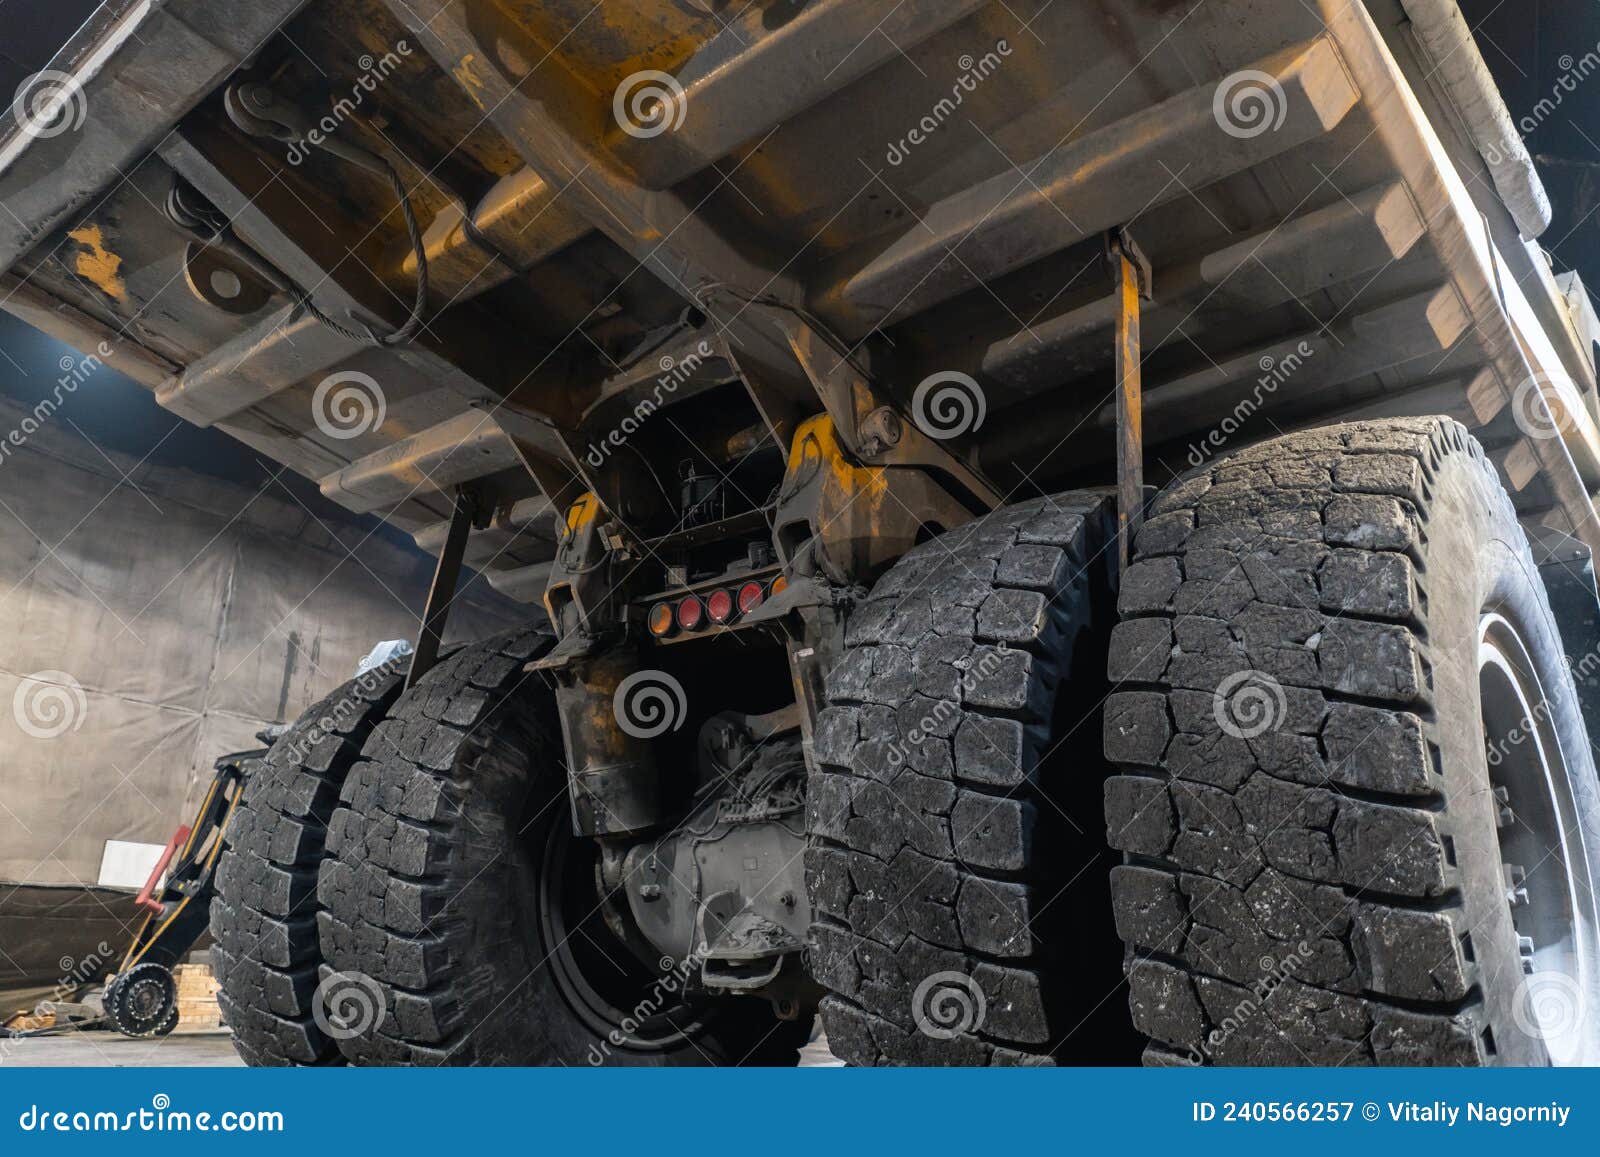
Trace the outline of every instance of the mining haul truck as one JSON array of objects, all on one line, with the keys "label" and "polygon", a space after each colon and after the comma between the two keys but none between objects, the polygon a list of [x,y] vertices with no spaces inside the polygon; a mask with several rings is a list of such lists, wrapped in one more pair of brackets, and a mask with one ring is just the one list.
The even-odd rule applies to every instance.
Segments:
[{"label": "mining haul truck", "polygon": [[[791,1064],[819,1016],[831,1053],[850,1064],[1544,1064],[1600,1061],[1600,790],[1589,736],[1600,721],[1595,324],[1583,287],[1539,249],[1551,202],[1454,0],[753,0],[110,0],[18,94],[0,151],[0,265],[4,308],[146,385],[165,408],[309,478],[350,511],[377,513],[439,559],[414,652],[331,692],[272,745],[231,818],[210,921],[225,1016],[252,1064]],[[481,580],[526,608],[520,628],[460,647],[441,643],[453,593]]]}]

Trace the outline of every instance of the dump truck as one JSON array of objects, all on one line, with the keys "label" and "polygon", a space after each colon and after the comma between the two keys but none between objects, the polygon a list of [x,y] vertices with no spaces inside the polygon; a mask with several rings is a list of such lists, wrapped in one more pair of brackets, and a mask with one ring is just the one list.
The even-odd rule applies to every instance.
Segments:
[{"label": "dump truck", "polygon": [[[110,0],[18,94],[0,151],[0,305],[144,384],[168,410],[318,483],[326,497],[403,529],[439,561],[412,658],[373,669],[305,712],[254,770],[229,829],[210,920],[223,1009],[245,1059],[260,1064],[787,1064],[819,1015],[831,1052],[849,1064],[1562,1064],[1600,1061],[1596,763],[1600,450],[1592,309],[1540,248],[1551,200],[1454,0],[753,0]],[[517,630],[455,649],[441,643],[454,592],[481,580],[527,608]]]}]

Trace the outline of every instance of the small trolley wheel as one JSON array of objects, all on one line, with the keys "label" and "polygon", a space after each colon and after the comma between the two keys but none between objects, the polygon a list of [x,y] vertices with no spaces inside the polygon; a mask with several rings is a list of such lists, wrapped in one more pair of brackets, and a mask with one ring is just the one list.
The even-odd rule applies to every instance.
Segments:
[{"label": "small trolley wheel", "polygon": [[125,1036],[136,1038],[166,1036],[176,1025],[178,1016],[176,984],[172,972],[161,963],[143,962],[116,976],[107,987],[104,998],[106,1014],[113,1027]]}]

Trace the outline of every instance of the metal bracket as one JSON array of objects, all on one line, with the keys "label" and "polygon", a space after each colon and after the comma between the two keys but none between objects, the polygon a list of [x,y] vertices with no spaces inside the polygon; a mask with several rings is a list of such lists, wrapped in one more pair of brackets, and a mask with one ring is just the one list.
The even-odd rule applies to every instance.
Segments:
[{"label": "metal bracket", "polygon": [[811,383],[833,424],[837,439],[852,458],[867,466],[910,466],[932,471],[948,479],[972,501],[974,513],[991,511],[1001,503],[1001,494],[947,444],[930,438],[885,400],[875,383],[819,331],[802,322],[789,322],[790,351]]},{"label": "metal bracket", "polygon": [[1140,301],[1152,299],[1152,272],[1150,263],[1125,229],[1116,228],[1106,235],[1106,254],[1119,300],[1116,327],[1116,376],[1118,527],[1121,565],[1125,570],[1131,559],[1134,538],[1142,520],[1144,504]]},{"label": "metal bracket", "polygon": [[450,607],[456,592],[468,538],[476,513],[477,504],[468,489],[458,487],[445,542],[441,548],[435,573],[428,594],[423,617],[405,687],[408,692],[436,663],[442,642],[443,631]]}]

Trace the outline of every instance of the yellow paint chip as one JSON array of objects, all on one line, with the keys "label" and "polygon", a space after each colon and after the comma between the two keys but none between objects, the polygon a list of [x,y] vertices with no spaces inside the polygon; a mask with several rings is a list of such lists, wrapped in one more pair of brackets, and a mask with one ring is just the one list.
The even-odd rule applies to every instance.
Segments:
[{"label": "yellow paint chip", "polygon": [[90,282],[114,299],[121,301],[127,299],[127,290],[119,272],[124,259],[107,249],[101,227],[96,224],[87,224],[69,232],[67,236],[83,247],[76,255],[74,268],[77,274]]},{"label": "yellow paint chip", "polygon": [[477,105],[482,109],[483,103],[480,95],[486,87],[474,68],[475,53],[467,53],[461,59],[453,71],[453,74]]}]

